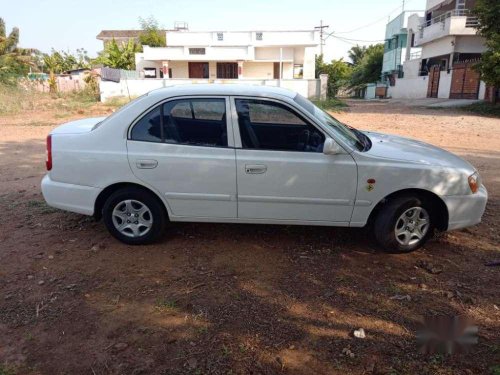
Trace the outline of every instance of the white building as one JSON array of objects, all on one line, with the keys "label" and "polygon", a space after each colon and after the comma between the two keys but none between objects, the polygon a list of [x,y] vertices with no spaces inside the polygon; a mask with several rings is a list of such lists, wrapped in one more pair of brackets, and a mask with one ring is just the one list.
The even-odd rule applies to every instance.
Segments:
[{"label": "white building", "polygon": [[394,84],[396,78],[403,78],[403,63],[413,57],[419,57],[421,52],[421,48],[412,44],[412,39],[408,37],[408,19],[414,14],[421,17],[424,15],[424,11],[404,11],[388,23],[386,27],[382,73],[382,81],[390,85]]},{"label": "white building", "polygon": [[471,10],[475,5],[475,0],[427,0],[425,13],[423,17],[419,14],[412,14],[408,19],[407,24],[409,47],[421,47],[421,54],[411,55],[411,58],[403,63],[404,78],[396,80],[395,87],[389,87],[389,96],[396,98],[422,98],[426,97],[484,99],[484,84],[480,82],[479,76],[472,67],[486,49],[483,38],[477,34],[478,19],[472,15]]},{"label": "white building", "polygon": [[327,75],[322,75],[319,80],[315,78],[315,57],[319,44],[319,33],[314,30],[284,31],[268,31],[264,30],[248,31],[188,31],[187,26],[166,31],[166,47],[155,47],[143,46],[143,52],[135,54],[136,68],[140,79],[126,79],[119,82],[101,80],[101,101],[114,96],[137,96],[157,88],[175,85],[195,83],[241,83],[257,85],[278,86],[293,90],[308,98],[325,98],[327,89]]},{"label": "white building", "polygon": [[313,30],[295,31],[209,31],[205,32],[187,31],[166,31],[167,47],[152,47],[144,46],[143,53],[136,54],[136,66],[139,71],[144,71],[145,76],[153,78],[194,79],[255,79],[262,80],[285,79],[315,79],[315,55],[319,42],[319,34]]}]

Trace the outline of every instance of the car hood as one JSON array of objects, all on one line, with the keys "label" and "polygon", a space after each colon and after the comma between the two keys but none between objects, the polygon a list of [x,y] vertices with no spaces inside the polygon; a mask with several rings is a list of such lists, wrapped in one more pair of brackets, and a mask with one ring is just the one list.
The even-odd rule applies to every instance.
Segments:
[{"label": "car hood", "polygon": [[475,169],[471,164],[459,157],[447,151],[424,142],[419,141],[403,137],[373,132],[365,132],[372,142],[372,146],[367,152],[367,154],[381,158],[396,160],[421,164],[438,166],[450,168],[455,168],[468,170],[472,173]]},{"label": "car hood", "polygon": [[93,118],[87,118],[69,122],[61,125],[56,128],[52,130],[51,134],[74,134],[85,133],[91,131],[94,126],[105,119],[107,117],[95,117]]}]

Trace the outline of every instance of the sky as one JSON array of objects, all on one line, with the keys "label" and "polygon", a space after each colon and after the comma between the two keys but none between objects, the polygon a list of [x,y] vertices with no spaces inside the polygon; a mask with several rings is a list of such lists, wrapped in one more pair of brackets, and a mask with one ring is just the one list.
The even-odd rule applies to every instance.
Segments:
[{"label": "sky", "polygon": [[[139,29],[139,17],[145,18],[153,15],[163,28],[172,28],[175,21],[186,21],[191,31],[218,30],[298,30],[311,29],[319,25],[321,20],[330,27],[324,33],[334,33],[327,38],[324,53],[326,60],[342,58],[347,59],[347,52],[354,44],[367,45],[384,40],[385,26],[390,16],[391,20],[402,11],[403,0],[256,0],[249,1],[227,0],[125,0],[114,1],[108,0],[17,0],[0,0],[0,17],[4,18],[8,33],[14,25],[20,29],[20,47],[36,48],[44,52],[50,52],[51,48],[73,52],[78,48],[85,48],[92,58],[102,49],[102,42],[96,39],[96,35],[103,29]],[[421,10],[425,8],[425,0],[405,0],[405,10]]]}]

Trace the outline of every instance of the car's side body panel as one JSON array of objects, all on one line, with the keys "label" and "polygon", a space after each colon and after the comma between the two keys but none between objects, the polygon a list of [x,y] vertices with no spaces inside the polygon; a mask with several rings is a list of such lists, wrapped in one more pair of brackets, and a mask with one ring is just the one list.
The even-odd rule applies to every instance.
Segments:
[{"label": "car's side body panel", "polygon": [[[350,154],[330,155],[319,153],[253,150],[236,149],[238,188],[238,217],[248,219],[282,219],[287,220],[349,222],[351,215],[356,191],[353,187],[356,183],[356,166]],[[249,173],[248,168],[259,165],[265,166],[265,173]]]},{"label": "car's side body panel", "polygon": [[[144,182],[152,185],[161,193],[171,208],[171,219],[175,220],[177,216],[188,217],[237,218],[237,213],[235,163],[235,148],[216,148],[142,142],[128,141],[128,147],[130,166],[137,178]],[[139,168],[140,160],[154,160],[158,165],[154,168]]]}]

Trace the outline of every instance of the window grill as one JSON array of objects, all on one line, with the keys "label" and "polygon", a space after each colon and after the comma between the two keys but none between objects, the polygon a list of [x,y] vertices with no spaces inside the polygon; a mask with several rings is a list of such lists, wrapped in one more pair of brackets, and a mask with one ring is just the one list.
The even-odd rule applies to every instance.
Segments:
[{"label": "window grill", "polygon": [[189,54],[192,55],[205,55],[205,48],[189,48]]}]

